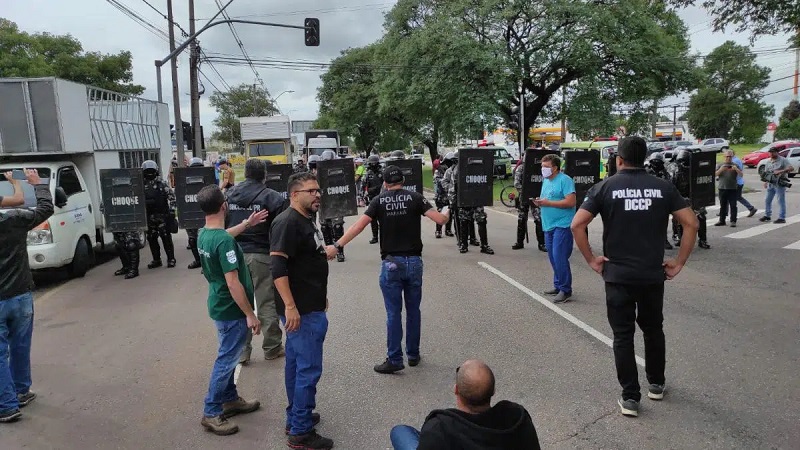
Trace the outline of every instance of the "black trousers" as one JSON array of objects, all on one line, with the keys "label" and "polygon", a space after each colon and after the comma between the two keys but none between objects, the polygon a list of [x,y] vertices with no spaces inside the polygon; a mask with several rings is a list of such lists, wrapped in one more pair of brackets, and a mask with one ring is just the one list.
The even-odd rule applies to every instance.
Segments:
[{"label": "black trousers", "polygon": [[623,389],[622,396],[626,400],[631,399],[639,401],[641,397],[634,347],[634,336],[637,322],[644,336],[646,371],[647,380],[651,384],[665,384],[665,338],[663,330],[663,309],[664,283],[645,285],[636,285],[612,283],[605,283],[608,320],[613,331],[613,349],[618,380]]},{"label": "black trousers", "polygon": [[718,189],[721,208],[720,209],[720,222],[725,222],[730,210],[730,223],[737,223],[738,206],[737,203],[740,195],[738,189]]}]

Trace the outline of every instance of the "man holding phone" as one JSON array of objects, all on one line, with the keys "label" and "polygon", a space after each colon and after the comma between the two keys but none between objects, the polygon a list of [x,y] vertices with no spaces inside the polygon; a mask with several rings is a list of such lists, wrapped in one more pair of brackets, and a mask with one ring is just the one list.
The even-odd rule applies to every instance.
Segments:
[{"label": "man holding phone", "polygon": [[725,226],[728,212],[730,209],[730,227],[736,227],[737,219],[737,212],[738,189],[737,178],[742,175],[742,171],[733,163],[733,153],[730,151],[726,151],[724,157],[724,161],[718,164],[715,173],[721,206],[720,213],[720,219],[714,226]]}]

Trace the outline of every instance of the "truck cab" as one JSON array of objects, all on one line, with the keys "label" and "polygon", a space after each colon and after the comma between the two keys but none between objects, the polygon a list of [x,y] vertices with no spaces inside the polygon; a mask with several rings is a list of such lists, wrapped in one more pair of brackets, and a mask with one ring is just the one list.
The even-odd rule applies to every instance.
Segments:
[{"label": "truck cab", "polygon": [[276,164],[292,164],[294,148],[293,149],[289,117],[282,115],[274,116],[246,117],[239,117],[242,140],[245,146],[245,155],[247,159],[253,158],[270,161]]}]

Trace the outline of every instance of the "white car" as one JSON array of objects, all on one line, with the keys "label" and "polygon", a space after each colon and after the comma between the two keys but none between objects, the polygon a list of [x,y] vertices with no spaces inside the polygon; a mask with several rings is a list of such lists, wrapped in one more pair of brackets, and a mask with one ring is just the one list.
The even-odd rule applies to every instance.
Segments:
[{"label": "white car", "polygon": [[[789,173],[788,176],[793,179],[800,170],[800,147],[792,147],[783,150],[779,152],[779,155],[785,157],[793,168],[794,168],[793,172]],[[767,158],[760,161],[757,165],[757,169],[759,174],[766,170],[765,167],[770,158]]]},{"label": "white car", "polygon": [[422,162],[422,166],[426,165],[423,154],[411,154],[409,157],[409,159],[420,159]]},{"label": "white car", "polygon": [[730,147],[729,143],[727,140],[720,138],[709,138],[702,141],[699,145],[703,151],[713,151],[718,153],[729,149]]}]

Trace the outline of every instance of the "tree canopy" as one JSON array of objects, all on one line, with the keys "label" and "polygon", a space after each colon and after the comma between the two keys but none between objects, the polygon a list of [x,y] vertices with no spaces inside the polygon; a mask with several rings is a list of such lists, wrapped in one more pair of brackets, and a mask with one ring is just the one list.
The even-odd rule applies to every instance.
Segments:
[{"label": "tree canopy", "polygon": [[[736,31],[740,32],[749,31],[753,39],[760,36],[777,34],[782,32],[795,34],[800,30],[800,5],[795,0],[727,0],[723,1],[713,0],[669,0],[674,5],[683,7],[697,4],[706,9],[712,15],[714,31],[722,31],[729,26],[734,26]],[[800,33],[795,40],[795,45],[800,44]]]},{"label": "tree canopy", "polygon": [[97,52],[85,52],[80,42],[70,35],[59,36],[48,33],[38,33],[30,34],[20,30],[16,24],[4,18],[0,18],[0,77],[42,77],[53,76],[114,91],[131,95],[141,95],[144,91],[144,86],[133,84],[132,65],[132,54],[128,51],[122,51],[116,54],[104,54]]},{"label": "tree canopy", "polygon": [[776,139],[800,139],[800,103],[796,100],[792,100],[784,109],[781,115],[778,128],[775,135]]},{"label": "tree canopy", "polygon": [[268,91],[261,87],[244,83],[231,88],[229,92],[223,92],[215,91],[209,98],[210,104],[216,109],[218,114],[213,123],[217,130],[212,134],[213,139],[231,143],[237,145],[241,140],[241,130],[238,117],[259,116],[270,116],[279,113],[272,100]]}]

